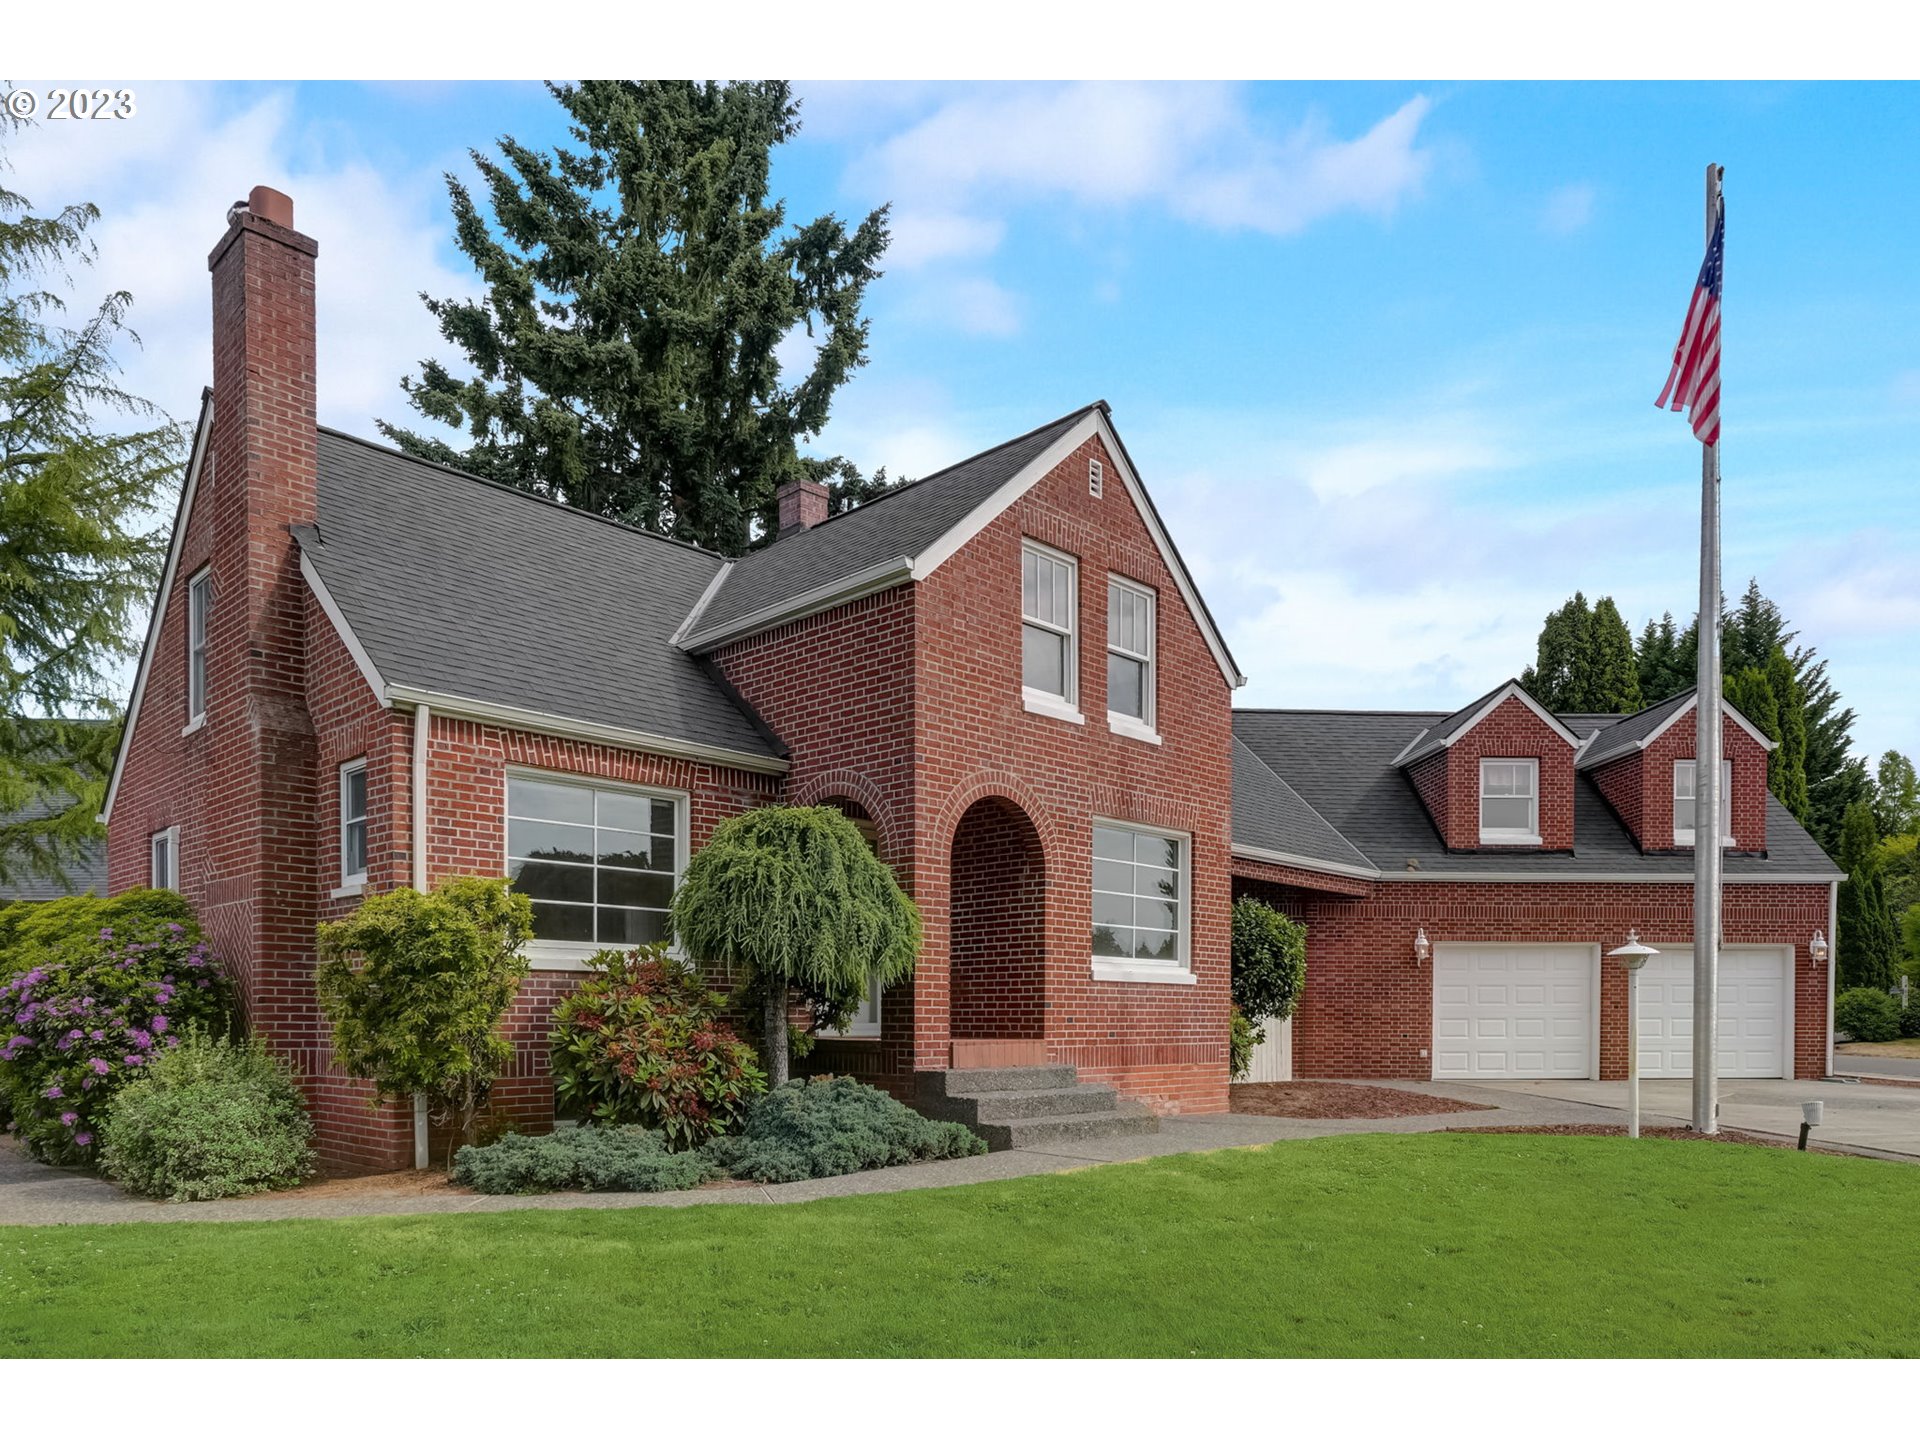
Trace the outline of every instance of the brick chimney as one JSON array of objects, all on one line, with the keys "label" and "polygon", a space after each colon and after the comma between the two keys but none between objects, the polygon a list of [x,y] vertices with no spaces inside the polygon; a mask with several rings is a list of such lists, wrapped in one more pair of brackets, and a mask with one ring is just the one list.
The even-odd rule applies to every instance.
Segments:
[{"label": "brick chimney", "polygon": [[777,489],[779,527],[776,538],[783,538],[790,534],[813,527],[828,518],[829,490],[824,484],[810,479],[796,477],[784,481]]},{"label": "brick chimney", "polygon": [[211,431],[203,483],[210,506],[212,599],[209,618],[207,711],[204,730],[187,742],[201,747],[215,802],[204,842],[208,927],[234,970],[253,1030],[306,1070],[325,1046],[320,1017],[310,999],[313,931],[317,916],[315,743],[306,690],[307,592],[290,527],[317,523],[315,241],[295,230],[292,199],[263,185],[227,212],[225,233],[211,252],[213,383]]}]

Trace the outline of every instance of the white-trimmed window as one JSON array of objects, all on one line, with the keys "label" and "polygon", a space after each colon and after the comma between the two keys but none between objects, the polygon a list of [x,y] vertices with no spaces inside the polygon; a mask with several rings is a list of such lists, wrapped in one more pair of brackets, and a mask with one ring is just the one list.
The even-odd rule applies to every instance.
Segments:
[{"label": "white-trimmed window", "polygon": [[688,805],[683,794],[554,775],[510,772],[507,783],[507,870],[513,888],[533,900],[534,953],[559,958],[579,958],[601,947],[630,947],[667,939],[668,907],[686,858]]},{"label": "white-trimmed window", "polygon": [[1480,761],[1480,839],[1482,843],[1507,844],[1540,844],[1538,809],[1538,761],[1534,759],[1488,759]]},{"label": "white-trimmed window", "polygon": [[179,890],[179,830],[176,825],[153,833],[150,837],[150,886],[156,889]]},{"label": "white-trimmed window", "polygon": [[[877,977],[870,981],[865,998],[844,1027],[832,1033],[851,1038],[873,1038],[882,1035],[882,987]],[[879,853],[877,825],[870,819],[849,815],[850,821],[877,857]]]},{"label": "white-trimmed window", "polygon": [[[1696,763],[1692,758],[1674,761],[1673,794],[1673,826],[1675,846],[1692,846],[1696,841]],[[1722,760],[1719,803],[1722,846],[1730,846],[1734,843],[1731,824],[1731,760]]]},{"label": "white-trimmed window", "polygon": [[207,641],[211,602],[211,575],[209,569],[203,569],[188,580],[187,693],[188,723],[195,726],[205,719],[207,692]]},{"label": "white-trimmed window", "polygon": [[1022,547],[1023,686],[1028,698],[1072,709],[1076,699],[1077,562],[1072,557],[1028,541]]},{"label": "white-trimmed window", "polygon": [[1094,974],[1101,978],[1144,980],[1171,979],[1191,982],[1188,957],[1190,837],[1181,833],[1100,819],[1092,827],[1092,954]]},{"label": "white-trimmed window", "polygon": [[342,887],[364,886],[367,878],[368,864],[368,787],[367,764],[364,757],[344,763],[339,770],[339,824],[340,882]]},{"label": "white-trimmed window", "polygon": [[1109,576],[1107,624],[1107,704],[1110,720],[1134,721],[1134,727],[1151,732],[1155,722],[1156,656],[1156,598],[1153,590],[1116,576]]}]

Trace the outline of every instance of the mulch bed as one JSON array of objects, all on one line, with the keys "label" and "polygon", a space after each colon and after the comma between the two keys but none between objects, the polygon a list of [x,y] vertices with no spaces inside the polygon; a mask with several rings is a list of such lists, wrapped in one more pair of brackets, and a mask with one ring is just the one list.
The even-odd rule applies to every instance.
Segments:
[{"label": "mulch bed", "polygon": [[[1779,1138],[1732,1130],[1722,1130],[1710,1135],[1684,1127],[1643,1127],[1640,1132],[1641,1138],[1706,1141],[1752,1145],[1768,1148],[1794,1149],[1794,1143]],[[1580,1124],[1558,1125],[1482,1127],[1455,1127],[1442,1132],[1458,1134],[1512,1134],[1572,1136],[1626,1137],[1626,1125]]]},{"label": "mulch bed", "polygon": [[1233,1113],[1282,1118],[1325,1119],[1366,1119],[1481,1111],[1496,1107],[1388,1087],[1336,1082],[1299,1081],[1231,1085],[1230,1106]]}]

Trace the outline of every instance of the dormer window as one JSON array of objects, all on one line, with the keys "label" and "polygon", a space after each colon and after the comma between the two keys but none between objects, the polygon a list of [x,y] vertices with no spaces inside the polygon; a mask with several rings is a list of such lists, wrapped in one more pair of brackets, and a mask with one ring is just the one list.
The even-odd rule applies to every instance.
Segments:
[{"label": "dormer window", "polygon": [[1023,687],[1029,707],[1062,714],[1062,718],[1079,719],[1075,705],[1077,690],[1077,563],[1072,557],[1030,541],[1022,547],[1022,609]]},{"label": "dormer window", "polygon": [[1537,759],[1483,759],[1480,763],[1480,815],[1479,836],[1481,844],[1540,845],[1538,766]]},{"label": "dormer window", "polygon": [[[1675,847],[1693,846],[1696,841],[1696,763],[1692,758],[1674,761],[1673,794],[1673,831]],[[1734,842],[1731,824],[1731,760],[1723,760],[1719,803],[1722,846],[1731,846]]]}]

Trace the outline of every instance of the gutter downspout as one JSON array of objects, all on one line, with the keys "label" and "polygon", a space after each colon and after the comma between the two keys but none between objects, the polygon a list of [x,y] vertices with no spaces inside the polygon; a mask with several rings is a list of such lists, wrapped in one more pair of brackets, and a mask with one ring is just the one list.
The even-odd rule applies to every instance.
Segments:
[{"label": "gutter downspout", "polygon": [[1834,1007],[1837,961],[1840,953],[1837,929],[1837,895],[1839,880],[1829,882],[1828,958],[1826,967],[1828,972],[1826,1042],[1826,1075],[1830,1078],[1833,1074],[1834,1040]]},{"label": "gutter downspout", "polygon": [[[428,888],[427,821],[427,800],[428,750],[430,741],[431,711],[427,704],[415,706],[412,751],[411,819],[412,825],[411,858],[411,887],[424,895]],[[414,1168],[423,1171],[431,1166],[427,1099],[424,1092],[416,1091],[413,1098]]]}]

